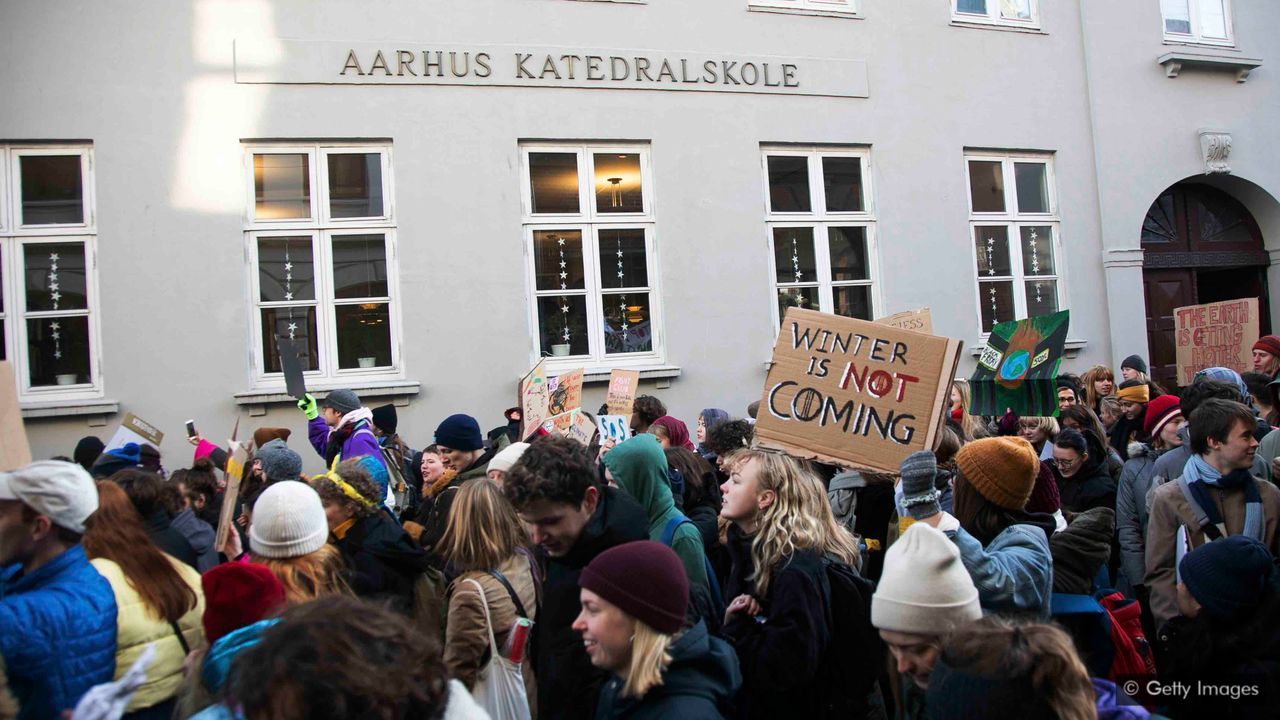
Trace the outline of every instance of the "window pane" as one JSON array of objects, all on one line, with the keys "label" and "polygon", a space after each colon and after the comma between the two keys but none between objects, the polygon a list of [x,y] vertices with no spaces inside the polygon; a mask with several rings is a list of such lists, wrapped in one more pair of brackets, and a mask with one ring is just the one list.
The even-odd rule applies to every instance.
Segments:
[{"label": "window pane", "polygon": [[1191,30],[1189,6],[1189,0],[1161,0],[1161,7],[1165,25],[1165,31],[1171,33],[1190,34]]},{"label": "window pane", "polygon": [[648,286],[644,229],[599,230],[599,258],[601,286],[606,289],[613,289],[629,287],[644,287]]},{"label": "window pane", "polygon": [[1031,20],[1031,13],[1030,0],[1001,0],[1001,17],[1006,19]]},{"label": "window pane", "polygon": [[831,280],[837,281],[870,279],[867,254],[865,227],[832,227],[828,230],[831,270]]},{"label": "window pane", "polygon": [[90,364],[89,321],[87,316],[44,318],[27,320],[28,346],[28,359],[30,366],[30,382],[32,386],[47,386],[85,384],[91,382]]},{"label": "window pane", "polygon": [[84,224],[84,218],[80,155],[68,155],[46,156],[28,155],[20,157],[22,221],[24,225],[57,224]]},{"label": "window pane", "polygon": [[1002,163],[998,161],[969,161],[972,212],[1005,212],[1005,201],[1003,184]]},{"label": "window pane", "polygon": [[343,153],[328,155],[328,166],[330,201],[330,215],[334,218],[379,217],[384,215],[381,157],[380,153]]},{"label": "window pane", "polygon": [[569,214],[579,213],[579,187],[577,163],[577,155],[572,153],[529,153],[529,168],[531,181],[532,213]]},{"label": "window pane", "polygon": [[302,351],[299,357],[301,367],[305,371],[318,370],[318,357],[315,307],[274,307],[261,309],[262,347],[265,367],[264,372],[270,373],[283,372],[275,339],[276,335],[293,340]]},{"label": "window pane", "polygon": [[314,273],[311,236],[296,237],[274,237],[258,239],[258,255],[260,298],[261,302],[278,302],[315,300]]},{"label": "window pane", "polygon": [[820,310],[818,287],[803,287],[799,288],[778,288],[779,321],[785,319],[786,310],[790,307],[799,307],[803,309]]},{"label": "window pane", "polygon": [[652,352],[652,334],[649,298],[649,293],[628,293],[626,294],[607,294],[602,296],[604,320],[605,351],[609,354],[644,352]]},{"label": "window pane", "polygon": [[1028,317],[1032,317],[1054,313],[1058,311],[1057,296],[1057,280],[1034,280],[1026,282],[1026,298]]},{"label": "window pane", "polygon": [[806,157],[770,156],[768,160],[768,175],[771,212],[811,212],[811,203],[808,173],[808,162]]},{"label": "window pane", "polygon": [[1219,39],[1227,39],[1226,20],[1223,0],[1199,0],[1199,12],[1201,35],[1206,38]]},{"label": "window pane", "polygon": [[584,289],[584,268],[581,230],[540,230],[533,232],[536,281],[536,290],[572,289]]},{"label": "window pane", "polygon": [[46,244],[29,244],[24,247],[26,294],[26,311],[46,311],[87,309],[87,295],[84,247],[83,243],[64,243]]},{"label": "window pane", "polygon": [[862,179],[861,159],[854,157],[822,157],[824,190],[827,210],[833,212],[864,211]]},{"label": "window pane", "polygon": [[309,159],[307,154],[254,154],[254,167],[255,197],[256,202],[255,217],[260,220],[310,218],[310,190]]},{"label": "window pane", "polygon": [[982,325],[983,332],[990,332],[994,325],[1014,319],[1013,282],[979,282]]},{"label": "window pane", "polygon": [[866,320],[873,320],[871,300],[871,286],[835,286],[833,288],[834,314]]},{"label": "window pane", "polygon": [[642,179],[639,153],[631,154],[594,154],[596,210],[600,213],[643,213]]},{"label": "window pane", "polygon": [[334,308],[336,324],[338,353],[338,364],[340,369],[387,367],[392,365],[389,303],[365,303],[353,305],[339,305]]},{"label": "window pane", "polygon": [[1056,275],[1055,260],[1052,239],[1052,228],[1047,226],[1020,227],[1022,247],[1023,269],[1023,274],[1029,276],[1048,275]]},{"label": "window pane", "polygon": [[586,297],[582,295],[574,296],[546,296],[537,298],[540,339],[540,350],[543,356],[561,357],[572,355],[585,355],[589,353],[587,326],[587,314]]},{"label": "window pane", "polygon": [[332,242],[334,285],[335,297],[339,299],[386,297],[390,295],[387,279],[386,252],[385,237],[380,234],[335,236]]},{"label": "window pane", "polygon": [[957,12],[968,14],[987,15],[987,0],[957,0]]},{"label": "window pane", "polygon": [[1008,243],[1008,229],[1004,226],[979,226],[974,228],[979,277],[1008,276],[1012,274],[1010,255]]},{"label": "window pane", "polygon": [[1030,163],[1016,162],[1014,168],[1019,213],[1046,213],[1050,212],[1047,178],[1047,166],[1042,163]]},{"label": "window pane", "polygon": [[809,282],[817,282],[816,265],[813,237],[813,228],[809,227],[799,228],[773,228],[775,264],[776,268],[776,280],[779,284]]}]

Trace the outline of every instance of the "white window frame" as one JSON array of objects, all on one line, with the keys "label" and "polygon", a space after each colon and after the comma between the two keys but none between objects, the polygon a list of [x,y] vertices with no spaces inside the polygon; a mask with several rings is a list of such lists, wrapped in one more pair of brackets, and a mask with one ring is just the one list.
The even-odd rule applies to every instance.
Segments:
[{"label": "white window frame", "polygon": [[[969,151],[964,154],[965,191],[969,212],[967,244],[971,252],[979,336],[984,339],[990,334],[983,326],[982,308],[987,299],[982,296],[981,283],[986,282],[1008,282],[1012,285],[1015,318],[995,318],[1001,322],[1027,318],[1026,283],[1030,278],[1056,282],[1057,306],[1059,311],[1067,309],[1066,271],[1061,234],[1061,224],[1053,154],[988,151]],[[1005,207],[1004,212],[977,212],[973,210],[970,162],[1001,162]],[[1008,238],[1011,275],[980,275],[976,239],[977,227],[1005,226]],[[1049,212],[1037,213],[1021,211],[1018,207],[1015,167],[1017,162],[1045,164]],[[1022,227],[1050,227],[1055,275],[1029,276],[1024,275],[1021,233]]]},{"label": "white window frame", "polygon": [[[246,182],[244,247],[248,304],[251,379],[256,389],[284,388],[283,372],[266,372],[261,311],[271,307],[316,307],[317,369],[305,371],[303,376],[320,387],[342,383],[399,379],[403,377],[401,318],[403,297],[399,287],[397,229],[394,198],[392,143],[383,141],[367,142],[246,142],[242,148]],[[307,154],[311,190],[309,218],[257,220],[253,156],[261,154]],[[315,299],[308,301],[262,302],[259,283],[258,244],[259,238],[309,236],[311,240]],[[383,216],[367,218],[332,218],[329,204],[328,155],[348,153],[381,154]],[[337,299],[334,291],[332,242],[335,236],[377,234],[383,235],[389,297],[359,300]],[[389,307],[391,366],[339,369],[336,307],[363,302],[387,303]]]},{"label": "white window frame", "polygon": [[[97,240],[93,151],[92,144],[16,144],[0,146],[0,270],[4,296],[4,308],[0,315],[4,320],[4,330],[0,337],[6,348],[6,357],[14,365],[19,402],[63,402],[101,398],[103,393],[101,362],[100,302],[96,268]],[[22,215],[20,161],[23,156],[78,155],[80,160],[83,222],[33,225],[26,224]],[[87,317],[89,340],[89,382],[70,385],[32,386],[30,380],[30,359],[27,352],[28,337],[27,324],[29,318]],[[87,309],[27,312],[24,267],[27,245],[74,243],[84,246]]]},{"label": "white window frame", "polygon": [[849,16],[857,17],[861,15],[861,5],[863,0],[747,0],[748,10],[762,10],[774,12],[792,12],[806,14],[815,14]]},{"label": "white window frame", "polygon": [[[660,268],[656,238],[657,229],[650,144],[646,143],[553,143],[521,142],[520,147],[522,198],[522,239],[525,262],[531,364],[546,359],[548,371],[554,373],[581,367],[591,370],[610,368],[652,367],[665,364],[664,331]],[[604,297],[625,292],[615,289],[603,289],[600,277],[599,230],[643,229],[645,234],[646,271],[649,284],[644,288],[629,288],[633,292],[646,292],[649,297],[651,344],[650,352],[606,353],[604,327]],[[542,356],[538,309],[538,297],[580,296],[584,294],[587,300],[588,353],[561,357]],[[545,230],[577,231],[581,232],[584,269],[584,288],[580,290],[538,290],[535,263],[534,232]],[[556,153],[573,154],[577,157],[579,210],[576,214],[534,214],[529,157],[531,153]],[[637,154],[640,160],[642,211],[637,213],[601,213],[596,210],[594,187],[594,157],[598,154]]]},{"label": "white window frame", "polygon": [[1204,37],[1202,33],[1200,5],[1207,0],[1187,0],[1191,31],[1187,33],[1170,32],[1167,28],[1167,23],[1164,11],[1163,3],[1161,3],[1161,23],[1164,42],[1180,44],[1205,45],[1224,47],[1235,47],[1232,0],[1221,0],[1223,7],[1226,35],[1226,39],[1218,38]]},{"label": "white window frame", "polygon": [[978,24],[1039,30],[1041,29],[1040,0],[1029,0],[1031,19],[1007,18],[1002,16],[1000,8],[1000,0],[984,0],[987,4],[987,11],[985,15],[963,12],[959,11],[959,0],[951,0],[951,10],[953,22]]},{"label": "white window frame", "polygon": [[[769,270],[770,308],[775,333],[781,323],[778,305],[778,294],[781,289],[817,287],[819,291],[819,310],[829,313],[834,312],[834,287],[869,286],[873,315],[881,312],[883,305],[880,279],[881,270],[878,246],[870,148],[857,147],[805,147],[764,145],[761,152],[762,184],[766,211],[765,236]],[[813,227],[816,282],[778,283],[773,235],[774,228]],[[769,157],[806,157],[809,182],[811,211],[807,212],[775,212],[772,207],[769,179]],[[821,159],[825,157],[851,157],[860,159],[863,199],[863,211],[827,211]],[[831,277],[829,231],[830,227],[865,227],[869,280],[833,281]]]}]

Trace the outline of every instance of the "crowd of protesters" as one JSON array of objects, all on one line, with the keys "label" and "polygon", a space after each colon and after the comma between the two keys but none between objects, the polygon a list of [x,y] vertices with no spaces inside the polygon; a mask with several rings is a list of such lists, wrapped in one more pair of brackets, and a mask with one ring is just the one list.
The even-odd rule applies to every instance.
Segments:
[{"label": "crowd of protesters", "polygon": [[[585,444],[535,427],[524,433],[516,407],[489,433],[468,413],[448,415],[420,451],[398,426],[394,405],[368,409],[351,389],[299,401],[311,449],[289,445],[289,428],[258,428],[239,477],[230,477],[242,452],[195,437],[192,462],[166,473],[157,448],[132,443],[106,450],[100,438],[84,438],[69,456],[0,471],[0,720],[7,718],[639,718],[1017,718],[1273,717],[1280,694],[1280,430],[1280,337],[1266,336],[1255,345],[1253,374],[1209,367],[1176,394],[1158,385],[1139,356],[1057,378],[1058,412],[1046,417],[974,416],[968,384],[956,380],[938,447],[907,456],[896,474],[824,466],[756,446],[753,402],[743,418],[709,407],[686,425],[652,395],[636,398],[629,439]],[[302,455],[315,452],[328,470],[305,477]]]}]

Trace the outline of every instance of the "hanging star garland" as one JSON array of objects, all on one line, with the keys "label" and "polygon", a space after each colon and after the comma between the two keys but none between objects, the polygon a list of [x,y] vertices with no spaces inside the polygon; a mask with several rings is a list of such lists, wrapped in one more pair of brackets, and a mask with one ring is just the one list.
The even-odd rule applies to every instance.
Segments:
[{"label": "hanging star garland", "polygon": [[59,254],[55,252],[49,255],[50,263],[50,271],[48,275],[48,284],[53,310],[58,310],[61,296],[59,281],[59,267],[58,262],[60,258]]},{"label": "hanging star garland", "polygon": [[52,321],[49,326],[51,331],[51,337],[53,338],[55,345],[54,358],[60,360],[62,356],[60,341],[60,323],[56,321]]},{"label": "hanging star garland", "polygon": [[[285,244],[285,259],[284,268],[286,272],[285,279],[285,301],[292,301],[294,294],[292,290],[292,264],[289,251],[289,243],[286,239]],[[296,339],[297,324],[294,320],[293,312],[293,308],[291,307],[287,310],[289,323],[288,326],[289,339],[292,341]]]},{"label": "hanging star garland", "polygon": [[[565,246],[565,238],[561,236],[558,240],[559,251],[560,283],[560,288],[563,290],[567,289],[567,264],[564,246]],[[570,307],[565,296],[561,294],[560,299],[561,305],[560,309],[564,317],[563,340],[568,344],[571,340],[571,335],[569,327],[569,317]]]},{"label": "hanging star garland", "polygon": [[[622,338],[624,345],[623,349],[625,350],[625,344],[628,339],[629,333],[629,327],[626,314],[627,310],[626,298],[625,294],[620,296],[620,311]],[[621,239],[620,236],[617,240],[616,252],[619,284],[622,285],[624,276],[624,265],[623,260],[624,254],[621,248]]]},{"label": "hanging star garland", "polygon": [[994,246],[995,242],[994,237],[988,237],[986,241],[986,251],[985,249],[988,271],[988,275],[993,276],[996,274],[994,266]]},{"label": "hanging star garland", "polygon": [[802,273],[799,266],[798,249],[797,239],[793,237],[792,241],[793,249],[792,261],[795,280],[798,283],[802,281]]},{"label": "hanging star garland", "polygon": [[[1030,233],[1030,247],[1032,258],[1032,268],[1033,274],[1040,275],[1040,267],[1038,253],[1038,235],[1037,230],[1033,228]],[[1042,282],[1035,282],[1036,298],[1036,302],[1041,303],[1043,299],[1042,296]]]}]

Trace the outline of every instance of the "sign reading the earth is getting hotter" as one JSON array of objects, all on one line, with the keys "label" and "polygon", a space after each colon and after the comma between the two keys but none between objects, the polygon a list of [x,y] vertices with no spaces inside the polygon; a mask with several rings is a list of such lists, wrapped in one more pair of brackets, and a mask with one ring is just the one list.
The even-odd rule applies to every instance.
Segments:
[{"label": "sign reading the earth is getting hotter", "polygon": [[493,86],[721,92],[863,98],[869,95],[866,62],[859,60],[749,56],[643,50],[485,45],[400,44],[239,38],[235,43],[235,77],[238,84],[375,84]]}]

